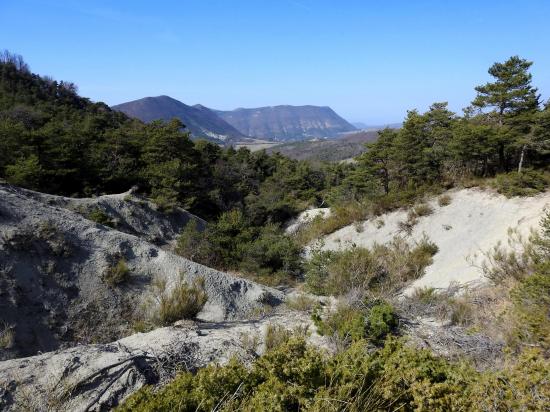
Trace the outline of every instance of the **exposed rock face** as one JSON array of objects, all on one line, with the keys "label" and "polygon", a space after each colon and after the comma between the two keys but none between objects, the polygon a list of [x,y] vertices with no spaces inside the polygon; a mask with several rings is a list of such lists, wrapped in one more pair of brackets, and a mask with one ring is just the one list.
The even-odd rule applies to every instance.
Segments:
[{"label": "exposed rock face", "polygon": [[[144,222],[140,222],[140,213],[145,213],[150,206],[129,195],[76,200],[44,195],[0,184],[0,326],[9,325],[14,333],[14,343],[0,348],[0,359],[31,355],[80,343],[109,342],[128,334],[133,323],[140,318],[145,302],[149,302],[152,311],[156,304],[152,298],[151,285],[154,279],[165,279],[168,290],[181,279],[191,281],[199,277],[203,279],[208,300],[198,318],[218,321],[241,318],[251,311],[257,310],[266,305],[276,305],[283,299],[280,292],[206,267],[178,256],[144,239],[156,238],[158,234],[169,240],[193,216],[181,210],[171,217],[151,213]],[[119,219],[121,231],[94,222],[84,217],[88,207],[100,207]],[[129,271],[127,278],[120,284],[109,284],[107,277],[109,270],[121,260],[125,261]],[[82,214],[70,209],[80,210],[79,205],[85,209]]]},{"label": "exposed rock face", "polygon": [[231,111],[215,111],[219,116],[242,133],[249,136],[283,141],[288,140],[302,140],[306,138],[316,137],[321,138],[338,136],[339,134],[356,130],[357,129],[335,113],[330,107],[308,106],[295,106],[283,105],[248,109],[241,108]]},{"label": "exposed rock face", "polygon": [[150,122],[154,120],[170,120],[174,118],[180,119],[194,137],[206,137],[221,141],[240,140],[246,136],[222,119],[215,113],[211,110],[201,105],[189,106],[179,101],[168,96],[160,96],[156,97],[148,97],[137,100],[116,105],[111,108],[120,111],[127,115],[141,120],[145,122]]},{"label": "exposed rock face", "polygon": [[73,198],[46,194],[23,189],[17,189],[22,193],[42,203],[61,208],[77,213],[90,220],[104,220],[106,225],[114,228],[119,231],[137,236],[152,243],[159,245],[166,245],[174,242],[181,231],[191,220],[195,221],[198,229],[203,230],[206,225],[205,221],[183,209],[177,208],[169,213],[160,212],[153,203],[144,198],[137,196],[134,188],[123,194],[105,195],[93,198]]}]

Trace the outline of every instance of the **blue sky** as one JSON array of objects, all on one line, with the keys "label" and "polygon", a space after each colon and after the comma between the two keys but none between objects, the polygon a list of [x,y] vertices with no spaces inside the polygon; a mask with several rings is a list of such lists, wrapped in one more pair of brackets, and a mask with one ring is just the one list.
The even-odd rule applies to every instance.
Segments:
[{"label": "blue sky", "polygon": [[447,101],[453,110],[459,111],[473,99],[474,86],[488,81],[487,69],[492,63],[516,54],[533,61],[533,82],[546,100],[550,95],[550,0],[439,1],[207,0],[154,1],[122,0],[71,1],[67,0],[0,0],[0,47],[23,55],[33,71],[76,83],[81,94],[94,100],[114,104],[147,96],[167,94],[188,104],[200,103],[219,109],[287,104],[328,105],[348,120],[376,124],[401,121],[409,108],[424,110],[434,101]]}]

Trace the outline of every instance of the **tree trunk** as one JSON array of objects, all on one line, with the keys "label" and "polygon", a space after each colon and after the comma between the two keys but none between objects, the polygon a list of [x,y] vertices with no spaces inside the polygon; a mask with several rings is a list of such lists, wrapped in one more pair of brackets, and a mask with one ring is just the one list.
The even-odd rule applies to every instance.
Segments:
[{"label": "tree trunk", "polygon": [[522,168],[524,160],[524,156],[526,148],[526,145],[524,144],[521,151],[520,158],[518,166],[518,174],[521,174],[522,170]]},{"label": "tree trunk", "polygon": [[383,177],[383,182],[384,190],[386,195],[389,194],[389,174],[387,170],[385,169],[384,168]]},{"label": "tree trunk", "polygon": [[500,169],[501,171],[505,172],[507,171],[506,168],[505,156],[504,145],[503,143],[499,143],[498,148],[499,163]]}]

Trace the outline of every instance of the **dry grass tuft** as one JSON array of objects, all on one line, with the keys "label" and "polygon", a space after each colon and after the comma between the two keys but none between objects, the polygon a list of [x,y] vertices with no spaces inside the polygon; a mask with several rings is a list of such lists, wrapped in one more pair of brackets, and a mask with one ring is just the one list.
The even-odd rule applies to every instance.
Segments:
[{"label": "dry grass tuft", "polygon": [[189,286],[181,277],[171,288],[167,288],[167,283],[165,279],[156,279],[153,283],[153,294],[158,306],[153,316],[153,323],[163,325],[169,325],[179,320],[186,319],[193,319],[202,309],[207,300],[207,295],[204,289],[204,279],[200,278],[195,279]]}]

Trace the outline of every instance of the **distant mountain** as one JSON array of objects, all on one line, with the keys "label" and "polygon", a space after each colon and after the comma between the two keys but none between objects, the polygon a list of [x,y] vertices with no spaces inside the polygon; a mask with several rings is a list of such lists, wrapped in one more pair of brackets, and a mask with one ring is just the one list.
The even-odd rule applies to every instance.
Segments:
[{"label": "distant mountain", "polygon": [[337,137],[339,134],[356,130],[356,128],[338,115],[330,107],[308,106],[298,106],[282,105],[275,106],[245,109],[241,108],[231,111],[215,111],[219,116],[245,135],[266,139],[282,141],[303,140],[309,138]]},{"label": "distant mountain", "polygon": [[150,122],[156,120],[169,120],[173,118],[177,118],[182,121],[186,127],[194,137],[203,137],[227,143],[234,141],[239,141],[246,137],[240,132],[221,118],[213,111],[201,105],[190,106],[168,96],[160,96],[156,97],[148,97],[133,101],[112,106],[113,109],[120,111],[131,117],[137,118],[145,122]]},{"label": "distant mountain", "polygon": [[372,131],[366,132],[360,131],[346,134],[339,138],[333,139],[318,139],[295,142],[288,142],[274,147],[266,148],[268,153],[278,152],[291,158],[299,160],[322,161],[331,161],[333,162],[347,160],[355,157],[366,151],[365,144],[376,140],[378,136],[377,131]]}]

